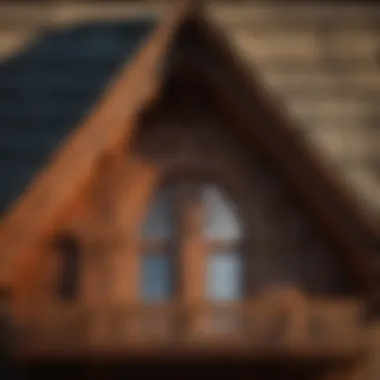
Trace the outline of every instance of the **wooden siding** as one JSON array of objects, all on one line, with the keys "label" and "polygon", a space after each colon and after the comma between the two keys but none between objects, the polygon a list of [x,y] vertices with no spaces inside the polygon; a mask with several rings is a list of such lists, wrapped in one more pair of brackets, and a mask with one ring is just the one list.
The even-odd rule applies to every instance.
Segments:
[{"label": "wooden siding", "polygon": [[[216,306],[198,304],[186,307],[174,304],[164,307],[155,306],[151,307],[137,304],[129,307],[115,307],[111,309],[99,309],[95,312],[82,307],[55,307],[45,310],[43,317],[19,327],[20,337],[15,346],[20,356],[27,359],[44,357],[112,357],[116,358],[120,355],[125,359],[149,352],[159,357],[183,355],[220,355],[226,352],[237,356],[241,355],[256,359],[275,358],[352,359],[363,354],[366,348],[366,331],[361,324],[361,305],[359,301],[352,299],[328,301],[300,296],[299,299],[284,289],[278,293],[268,294],[238,305],[233,304]],[[189,314],[196,316],[199,322],[211,322],[211,328],[194,330],[191,325],[181,324],[177,322]],[[106,335],[95,345],[93,339],[99,315],[104,318]],[[218,319],[227,317],[235,317],[238,322],[232,330],[218,329]],[[125,325],[132,321],[137,328],[133,331],[133,335],[124,335]]]}]

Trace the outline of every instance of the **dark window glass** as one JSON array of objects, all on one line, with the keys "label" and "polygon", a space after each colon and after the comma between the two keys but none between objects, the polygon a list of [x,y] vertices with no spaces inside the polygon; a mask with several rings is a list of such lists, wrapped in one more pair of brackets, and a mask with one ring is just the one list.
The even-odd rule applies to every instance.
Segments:
[{"label": "dark window glass", "polygon": [[58,283],[58,294],[61,299],[69,301],[73,300],[77,297],[79,285],[80,256],[80,250],[78,242],[74,237],[68,236],[63,236],[58,239],[56,245],[57,251],[60,257],[61,268]]}]

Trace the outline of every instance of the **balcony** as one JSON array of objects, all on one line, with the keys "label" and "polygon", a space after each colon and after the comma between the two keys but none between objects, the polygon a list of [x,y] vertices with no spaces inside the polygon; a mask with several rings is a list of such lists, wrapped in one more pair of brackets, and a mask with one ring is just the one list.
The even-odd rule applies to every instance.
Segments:
[{"label": "balcony", "polygon": [[87,310],[81,307],[58,306],[40,310],[24,324],[16,328],[16,348],[20,356],[26,358],[53,357],[100,357],[121,358],[149,355],[158,356],[221,355],[250,357],[260,359],[277,357],[282,358],[292,357],[310,359],[351,358],[365,352],[364,328],[362,320],[362,305],[355,300],[298,299],[297,303],[282,297],[262,297],[240,304],[226,304],[218,305],[202,304],[191,306],[177,304],[165,305],[137,305],[128,307],[112,306],[104,307],[98,310]]}]

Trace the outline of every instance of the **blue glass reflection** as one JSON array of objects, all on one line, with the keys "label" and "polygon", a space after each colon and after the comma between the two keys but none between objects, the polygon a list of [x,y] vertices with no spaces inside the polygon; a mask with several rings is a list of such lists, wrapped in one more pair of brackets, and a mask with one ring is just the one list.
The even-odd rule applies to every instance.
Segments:
[{"label": "blue glass reflection", "polygon": [[206,285],[207,287],[206,292],[208,300],[217,301],[233,301],[241,298],[242,294],[242,275],[241,277],[242,268],[241,255],[234,253],[222,252],[224,253],[217,253],[209,254],[207,258],[207,278]]},{"label": "blue glass reflection", "polygon": [[142,277],[141,275],[142,282],[141,286],[142,292],[142,299],[145,301],[151,302],[168,300],[170,297],[170,258],[166,255],[142,254]]}]

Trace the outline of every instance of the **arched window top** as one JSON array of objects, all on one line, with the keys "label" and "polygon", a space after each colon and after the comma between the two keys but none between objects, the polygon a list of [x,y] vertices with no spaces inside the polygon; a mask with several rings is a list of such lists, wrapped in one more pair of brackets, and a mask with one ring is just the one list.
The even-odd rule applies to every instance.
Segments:
[{"label": "arched window top", "polygon": [[173,235],[173,204],[172,199],[173,193],[173,189],[169,187],[166,187],[159,190],[157,194],[152,199],[148,207],[148,213],[144,221],[142,228],[142,234],[143,238],[162,238],[167,239]]},{"label": "arched window top", "polygon": [[208,238],[223,239],[239,239],[242,235],[242,228],[235,205],[226,195],[220,187],[212,184],[206,184],[202,186],[202,201],[205,213],[204,230],[205,233]]},{"label": "arched window top", "polygon": [[[241,238],[243,234],[241,221],[238,214],[236,206],[226,194],[221,187],[212,183],[201,183],[197,186],[204,213],[203,230],[206,237],[212,239],[237,239]],[[160,189],[150,202],[147,215],[142,226],[142,238],[160,238],[167,239],[173,236],[174,232],[175,221],[174,210],[179,208],[175,204],[182,198],[177,194],[179,186],[168,186]]]}]

